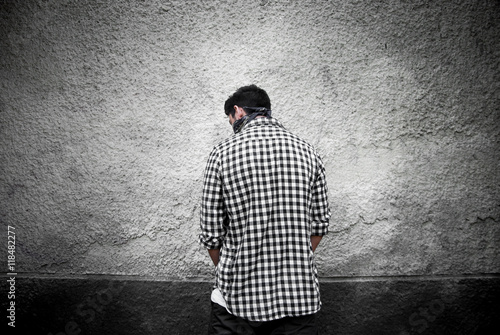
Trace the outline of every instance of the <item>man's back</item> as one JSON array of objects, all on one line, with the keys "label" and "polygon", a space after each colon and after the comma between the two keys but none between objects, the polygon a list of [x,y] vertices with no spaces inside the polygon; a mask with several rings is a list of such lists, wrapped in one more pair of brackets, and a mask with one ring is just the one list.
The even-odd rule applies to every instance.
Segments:
[{"label": "man's back", "polygon": [[257,118],[244,127],[242,132],[216,146],[210,156],[205,175],[201,221],[202,230],[201,241],[208,248],[221,248],[216,281],[229,310],[236,315],[253,321],[268,321],[290,316],[297,316],[315,313],[320,309],[319,286],[310,237],[326,235],[330,213],[328,209],[326,184],[323,164],[313,147],[284,129],[277,120],[269,118]]}]

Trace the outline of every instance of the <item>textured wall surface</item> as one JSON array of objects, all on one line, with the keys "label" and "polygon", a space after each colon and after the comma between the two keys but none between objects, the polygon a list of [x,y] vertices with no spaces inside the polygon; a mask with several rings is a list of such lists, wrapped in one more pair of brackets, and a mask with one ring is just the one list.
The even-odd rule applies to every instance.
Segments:
[{"label": "textured wall surface", "polygon": [[500,38],[500,2],[483,0],[427,1],[303,1],[281,0],[242,1],[121,1],[6,0],[0,3],[0,203],[1,236],[6,236],[7,224],[16,228],[17,272],[33,278],[111,275],[181,281],[212,280],[212,266],[206,253],[197,243],[199,203],[203,170],[210,148],[232,134],[222,109],[225,98],[240,86],[254,82],[269,91],[274,116],[291,130],[318,148],[326,165],[332,214],[331,230],[318,249],[317,260],[321,276],[354,278],[404,276],[462,276],[500,273]]}]

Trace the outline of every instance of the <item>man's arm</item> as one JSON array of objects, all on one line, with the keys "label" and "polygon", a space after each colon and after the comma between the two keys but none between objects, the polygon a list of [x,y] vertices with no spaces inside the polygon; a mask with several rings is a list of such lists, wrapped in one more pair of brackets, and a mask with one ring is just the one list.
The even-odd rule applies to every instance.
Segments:
[{"label": "man's arm", "polygon": [[215,266],[217,266],[219,262],[220,249],[208,249],[209,254]]},{"label": "man's arm", "polygon": [[313,253],[315,251],[321,240],[323,236],[311,236],[311,241]]},{"label": "man's arm", "polygon": [[226,226],[227,216],[224,205],[222,186],[222,182],[220,176],[220,163],[218,153],[215,147],[210,154],[204,174],[204,178],[200,214],[200,224],[201,232],[199,236],[199,240],[202,246],[208,250],[211,259],[217,267],[219,260],[219,250],[223,243],[224,237],[226,233]]},{"label": "man's arm", "polygon": [[328,232],[329,221],[331,216],[328,203],[328,190],[326,180],[325,169],[321,158],[317,155],[318,163],[318,169],[315,181],[312,188],[312,193],[313,199],[311,209],[312,228],[311,235],[311,240],[312,250],[315,251],[323,236],[327,234]]}]

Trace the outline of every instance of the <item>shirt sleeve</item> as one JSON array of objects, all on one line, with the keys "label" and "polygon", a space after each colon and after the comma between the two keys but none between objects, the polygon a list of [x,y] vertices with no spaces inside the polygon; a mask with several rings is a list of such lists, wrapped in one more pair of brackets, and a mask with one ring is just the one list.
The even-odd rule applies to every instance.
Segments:
[{"label": "shirt sleeve", "polygon": [[312,222],[312,236],[322,236],[327,234],[328,230],[329,222],[331,215],[329,208],[328,199],[328,186],[327,188],[325,169],[322,160],[318,155],[318,171],[317,175],[312,191]]},{"label": "shirt sleeve", "polygon": [[225,224],[227,220],[226,212],[223,199],[223,193],[220,170],[220,163],[218,151],[215,148],[211,153],[208,160],[204,175],[203,189],[202,193],[200,217],[200,224],[201,232],[199,236],[199,241],[201,245],[208,249],[219,249],[222,245],[226,233]]}]

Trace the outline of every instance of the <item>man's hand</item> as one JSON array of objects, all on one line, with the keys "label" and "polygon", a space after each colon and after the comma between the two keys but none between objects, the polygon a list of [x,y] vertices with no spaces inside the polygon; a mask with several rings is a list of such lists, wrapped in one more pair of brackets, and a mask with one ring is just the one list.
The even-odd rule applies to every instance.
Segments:
[{"label": "man's hand", "polygon": [[220,249],[208,249],[209,254],[215,266],[217,266],[219,262]]},{"label": "man's hand", "polygon": [[320,242],[322,238],[322,236],[311,236],[311,241],[313,253],[315,251]]}]

